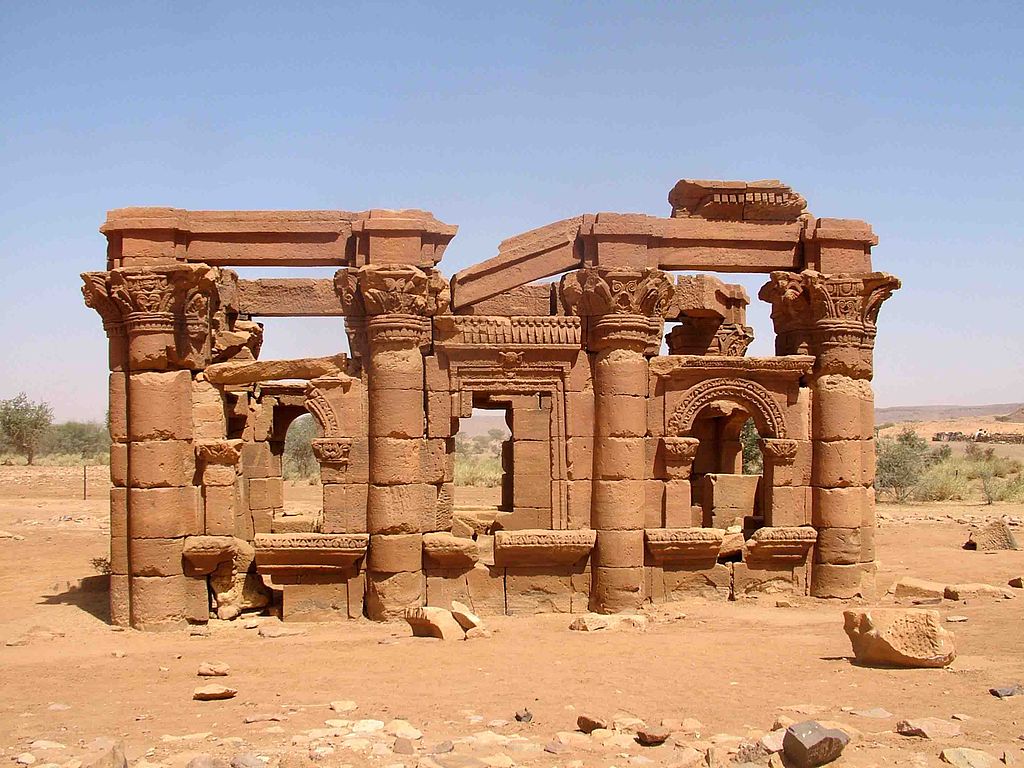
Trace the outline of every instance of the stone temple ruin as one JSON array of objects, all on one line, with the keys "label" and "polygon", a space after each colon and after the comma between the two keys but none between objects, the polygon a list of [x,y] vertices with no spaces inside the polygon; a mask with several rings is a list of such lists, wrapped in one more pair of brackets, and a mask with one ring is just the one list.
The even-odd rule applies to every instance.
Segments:
[{"label": "stone temple ruin", "polygon": [[[284,620],[401,616],[408,607],[464,601],[479,613],[618,612],[691,594],[729,598],[766,590],[845,599],[873,591],[874,473],[872,354],[880,305],[901,284],[891,275],[872,271],[870,253],[877,239],[866,222],[813,217],[801,196],[778,182],[682,181],[669,193],[670,217],[611,213],[579,214],[503,241],[494,257],[445,279],[437,265],[457,229],[420,210],[225,212],[133,207],[111,211],[101,230],[108,239],[107,271],[83,274],[85,302],[100,314],[109,340],[111,451],[111,612],[114,623],[153,630],[275,603]],[[455,434],[474,408],[504,410],[512,436],[503,446],[502,504],[489,518],[453,513]],[[343,316],[351,353],[316,359],[259,360],[263,316]],[[282,457],[286,430],[305,412],[315,418],[324,507],[318,517],[283,515]],[[770,273],[758,297],[772,304],[777,356],[745,357],[753,332],[745,324],[746,292],[707,273]],[[338,267],[333,279],[240,279],[231,267]],[[740,429],[749,418],[757,425],[764,462],[763,475],[742,475]]]}]

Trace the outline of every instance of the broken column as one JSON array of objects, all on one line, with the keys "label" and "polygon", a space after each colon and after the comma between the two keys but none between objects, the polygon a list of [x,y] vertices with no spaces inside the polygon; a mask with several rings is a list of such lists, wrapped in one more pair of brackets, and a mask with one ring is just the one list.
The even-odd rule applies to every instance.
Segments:
[{"label": "broken column", "polygon": [[[881,305],[901,284],[894,276],[883,273],[825,275],[808,269],[801,273],[772,272],[771,281],[761,290],[760,297],[773,304],[772,317],[777,331],[777,354],[813,354],[816,359],[810,383],[812,459],[811,520],[818,533],[811,579],[812,596],[846,598],[874,593],[874,412],[871,379],[877,315]],[[863,224],[859,234],[866,243],[871,230]]]},{"label": "broken column", "polygon": [[594,473],[592,503],[592,524],[597,533],[592,565],[591,610],[604,613],[638,609],[642,602],[644,575],[645,481],[649,477],[646,446],[647,426],[648,357],[656,353],[656,345],[672,295],[672,281],[663,273],[654,269],[590,268],[568,274],[562,281],[562,296],[569,310],[585,318],[587,350],[594,355]]}]

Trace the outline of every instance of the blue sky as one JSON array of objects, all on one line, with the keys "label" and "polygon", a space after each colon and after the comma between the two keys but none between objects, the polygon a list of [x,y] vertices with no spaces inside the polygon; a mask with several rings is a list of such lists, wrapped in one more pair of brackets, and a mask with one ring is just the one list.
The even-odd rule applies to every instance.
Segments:
[{"label": "blue sky", "polygon": [[[1024,3],[703,3],[367,4],[19,3],[2,1],[0,14],[0,398],[23,390],[54,405],[58,418],[99,418],[105,410],[105,341],[98,317],[81,305],[78,272],[104,268],[104,239],[96,232],[108,208],[162,204],[195,209],[422,207],[461,227],[441,266],[448,274],[493,254],[500,239],[571,214],[611,210],[668,215],[667,192],[678,178],[781,179],[802,193],[816,215],[868,219],[880,237],[875,267],[898,274],[906,285],[881,311],[875,383],[878,405],[1024,401],[1024,325],[1021,321],[1024,233]],[[268,321],[266,357],[327,353],[345,345],[339,321]],[[772,332],[766,306],[755,300],[748,314],[758,336],[753,353],[770,353]],[[752,298],[765,277],[743,279]]]}]

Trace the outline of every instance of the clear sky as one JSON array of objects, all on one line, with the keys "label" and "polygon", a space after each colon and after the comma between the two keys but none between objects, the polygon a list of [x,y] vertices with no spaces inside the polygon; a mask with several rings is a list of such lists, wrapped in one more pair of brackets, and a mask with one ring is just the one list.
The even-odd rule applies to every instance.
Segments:
[{"label": "clear sky", "polygon": [[[880,237],[875,268],[896,273],[905,285],[881,310],[875,387],[879,405],[1024,401],[1024,266],[1024,2],[752,3],[415,3],[66,3],[1,1],[0,22],[0,398],[22,391],[53,404],[58,418],[100,418],[105,411],[106,345],[98,316],[81,304],[79,272],[104,268],[104,240],[96,230],[110,207],[164,205],[195,209],[424,208],[461,228],[441,265],[447,274],[492,255],[501,238],[582,212],[619,211],[668,215],[667,192],[678,178],[781,179],[803,194],[816,215],[867,219]],[[326,353],[345,347],[338,320],[268,321],[265,358]],[[766,306],[754,299],[749,316],[758,338],[752,353],[770,353],[772,332]],[[753,299],[764,276],[743,280]]]}]

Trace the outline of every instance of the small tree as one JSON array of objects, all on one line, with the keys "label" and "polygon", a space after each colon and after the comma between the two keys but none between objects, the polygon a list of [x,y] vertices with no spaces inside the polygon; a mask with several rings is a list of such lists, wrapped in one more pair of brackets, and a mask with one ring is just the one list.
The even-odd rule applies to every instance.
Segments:
[{"label": "small tree", "polygon": [[926,441],[915,433],[910,427],[903,429],[895,439],[881,438],[877,441],[877,455],[876,488],[888,492],[896,503],[903,503],[910,500],[927,464],[928,445]]},{"label": "small tree", "polygon": [[763,472],[763,456],[760,445],[760,437],[753,419],[748,419],[741,428],[740,437],[742,452],[743,474],[755,475]]},{"label": "small tree", "polygon": [[53,415],[51,407],[45,403],[32,403],[24,393],[20,393],[16,397],[0,401],[0,434],[14,450],[25,455],[28,465],[32,465],[38,449],[52,422]]}]

